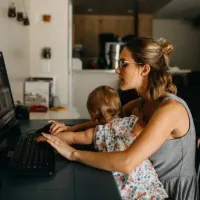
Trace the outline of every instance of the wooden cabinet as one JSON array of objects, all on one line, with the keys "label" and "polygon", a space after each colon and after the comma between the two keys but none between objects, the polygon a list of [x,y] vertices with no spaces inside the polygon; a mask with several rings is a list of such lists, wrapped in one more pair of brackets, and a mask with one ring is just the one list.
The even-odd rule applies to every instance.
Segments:
[{"label": "wooden cabinet", "polygon": [[151,15],[140,15],[139,18],[139,36],[143,36],[152,37],[153,16]]},{"label": "wooden cabinet", "polygon": [[[73,18],[73,31],[73,38],[74,44],[83,44],[85,50],[86,56],[98,56],[99,51],[98,38],[99,34],[102,33],[113,33],[119,36],[120,37],[124,36],[128,34],[133,34],[134,32],[134,19],[132,16],[110,15],[74,15]],[[153,19],[152,15],[140,14],[139,17],[139,35],[142,36],[152,36],[152,19]]]}]

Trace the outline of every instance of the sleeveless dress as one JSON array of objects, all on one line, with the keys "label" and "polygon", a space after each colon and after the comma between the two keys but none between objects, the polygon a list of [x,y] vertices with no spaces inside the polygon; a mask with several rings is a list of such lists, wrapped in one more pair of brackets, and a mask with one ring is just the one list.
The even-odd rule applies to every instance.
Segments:
[{"label": "sleeveless dress", "polygon": [[[115,180],[123,200],[161,200],[168,197],[166,192],[163,187],[162,183],[159,181],[158,176],[150,161],[146,160],[143,162],[128,175],[118,172],[113,173]],[[95,149],[102,152],[123,151],[127,149],[131,145],[135,138],[132,132],[132,130],[137,120],[137,116],[131,115],[133,116],[122,118],[117,118],[108,123],[104,125],[100,125],[96,126],[95,133],[95,137],[94,143]]]},{"label": "sleeveless dress", "polygon": [[190,126],[187,134],[180,138],[176,139],[168,139],[150,158],[151,161],[155,169],[158,174],[160,181],[162,182],[170,200],[199,200],[199,194],[196,174],[195,167],[195,162],[196,140],[196,134],[193,119],[190,111],[185,101],[173,94],[169,94],[163,98],[162,102],[172,99],[178,101],[184,106],[187,111],[189,118],[190,122]]}]

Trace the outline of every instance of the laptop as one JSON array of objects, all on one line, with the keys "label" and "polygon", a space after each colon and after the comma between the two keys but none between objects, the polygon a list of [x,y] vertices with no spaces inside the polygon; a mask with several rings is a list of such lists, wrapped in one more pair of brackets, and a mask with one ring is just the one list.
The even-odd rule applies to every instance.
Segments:
[{"label": "laptop", "polygon": [[[19,123],[15,115],[15,108],[12,94],[8,77],[4,60],[2,51],[0,53],[0,153],[5,152],[4,149],[8,150],[9,154],[9,160],[8,165],[12,172],[19,175],[52,175],[54,172],[55,164],[54,151],[48,143],[38,144],[35,142],[35,138],[41,134],[41,128],[31,133],[27,134],[22,133],[20,129]],[[0,162],[1,164],[4,160],[1,153]]]}]

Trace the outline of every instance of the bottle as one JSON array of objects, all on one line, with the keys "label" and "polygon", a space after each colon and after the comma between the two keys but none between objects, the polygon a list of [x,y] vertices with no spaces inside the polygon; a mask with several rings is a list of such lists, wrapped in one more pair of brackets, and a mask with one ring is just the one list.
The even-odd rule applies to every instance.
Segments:
[{"label": "bottle", "polygon": [[16,7],[14,2],[12,2],[9,7],[8,10],[8,17],[12,18],[16,17]]},{"label": "bottle", "polygon": [[30,24],[29,20],[28,15],[27,13],[24,13],[23,25],[26,26],[28,26]]}]

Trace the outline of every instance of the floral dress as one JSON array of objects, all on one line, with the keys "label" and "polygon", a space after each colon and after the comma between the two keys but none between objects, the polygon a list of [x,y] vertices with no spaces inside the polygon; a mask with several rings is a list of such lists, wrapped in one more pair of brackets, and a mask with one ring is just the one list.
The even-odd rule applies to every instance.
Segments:
[{"label": "floral dress", "polygon": [[[154,168],[149,160],[146,160],[143,162],[128,175],[118,172],[114,172],[113,174],[122,197],[122,199],[127,200],[161,200],[168,197],[164,189],[162,184],[159,180]],[[137,117],[133,115],[129,116],[131,117],[117,118],[108,123],[104,125],[98,125],[95,130],[95,138],[94,145],[97,150],[103,152],[123,151],[127,149],[131,145],[135,138],[132,132],[132,130],[137,120]]]}]

